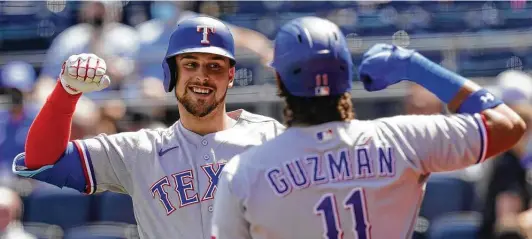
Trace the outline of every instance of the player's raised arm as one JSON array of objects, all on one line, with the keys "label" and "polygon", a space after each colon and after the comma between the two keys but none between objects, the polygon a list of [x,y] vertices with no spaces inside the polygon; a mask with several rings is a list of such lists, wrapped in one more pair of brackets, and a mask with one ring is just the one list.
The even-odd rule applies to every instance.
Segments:
[{"label": "player's raised arm", "polygon": [[490,157],[505,151],[509,149],[519,141],[525,132],[526,128],[525,122],[518,114],[489,92],[470,80],[466,80],[458,92],[448,104],[448,108],[451,112],[460,113],[480,113],[486,127],[488,142],[486,153],[486,157]]},{"label": "player's raised arm", "polygon": [[493,95],[475,83],[434,63],[415,51],[387,44],[376,44],[364,56],[359,71],[360,77],[367,91],[381,90],[392,84],[405,80],[414,82],[424,87],[436,95],[439,99],[448,104],[448,108],[453,112],[461,114],[450,116],[402,116],[382,121],[391,129],[390,133],[402,138],[406,145],[401,146],[405,151],[413,145],[415,149],[409,157],[416,157],[431,162],[424,168],[429,171],[452,170],[465,167],[507,150],[519,141],[526,129],[524,121],[511,109]]},{"label": "player's raised arm", "polygon": [[81,93],[101,90],[107,87],[110,83],[109,77],[105,75],[106,69],[106,62],[95,55],[91,54],[72,55],[63,63],[60,76],[54,89],[47,99],[31,126],[29,130],[25,147],[25,152],[18,155],[13,162],[13,172],[21,176],[32,177],[59,186],[68,186],[85,192],[92,175],[85,175],[87,166],[82,159],[86,156],[81,145],[69,142],[72,117]]},{"label": "player's raised arm", "polygon": [[108,76],[104,75],[106,68],[106,62],[95,55],[91,54],[82,54],[80,55],[74,55],[64,62],[61,71],[60,78],[53,91],[46,101],[29,130],[25,150],[26,155],[25,160],[26,166],[30,169],[36,169],[48,165],[54,164],[65,150],[70,136],[70,130],[74,111],[82,92],[89,92],[106,88],[110,83]]}]

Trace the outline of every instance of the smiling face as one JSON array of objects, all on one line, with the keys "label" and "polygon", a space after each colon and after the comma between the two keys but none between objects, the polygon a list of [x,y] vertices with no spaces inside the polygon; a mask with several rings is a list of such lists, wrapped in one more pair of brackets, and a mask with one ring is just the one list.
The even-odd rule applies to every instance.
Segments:
[{"label": "smiling face", "polygon": [[178,75],[175,93],[178,102],[191,114],[197,117],[203,117],[208,115],[216,109],[225,104],[225,98],[228,88],[232,88],[235,68],[231,67],[229,59],[225,57],[217,55],[205,53],[189,53],[175,56]]}]

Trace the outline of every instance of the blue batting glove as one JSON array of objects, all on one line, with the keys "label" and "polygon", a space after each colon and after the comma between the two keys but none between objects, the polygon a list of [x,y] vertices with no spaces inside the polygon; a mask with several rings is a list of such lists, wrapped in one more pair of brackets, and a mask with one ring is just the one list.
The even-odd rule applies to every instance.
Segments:
[{"label": "blue batting glove", "polygon": [[415,51],[393,45],[380,43],[375,45],[368,50],[363,56],[361,65],[359,67],[359,79],[363,82],[364,88],[368,91],[376,91],[384,89],[391,85],[395,84],[404,80],[408,79],[408,68],[411,63],[410,58]]},{"label": "blue batting glove", "polygon": [[446,103],[449,103],[459,91],[467,79],[435,63],[413,50],[408,50],[404,48],[387,44],[376,44],[363,55],[363,59],[359,69],[359,77],[367,91],[376,91],[384,89],[403,80],[408,80],[421,85],[428,90],[433,93],[441,100]]}]

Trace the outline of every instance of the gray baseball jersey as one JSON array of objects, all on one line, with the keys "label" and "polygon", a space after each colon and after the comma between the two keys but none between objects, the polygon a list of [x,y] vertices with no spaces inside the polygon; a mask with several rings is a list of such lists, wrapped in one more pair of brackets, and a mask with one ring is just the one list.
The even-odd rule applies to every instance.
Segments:
[{"label": "gray baseball jersey", "polygon": [[234,158],[224,167],[218,188],[213,219],[213,239],[267,239],[315,238],[336,239],[340,238],[377,239],[411,238],[413,228],[423,196],[426,179],[431,172],[449,171],[464,168],[483,161],[486,153],[486,131],[483,116],[463,115],[399,116],[370,121],[333,122],[306,128],[290,127],[283,134],[261,146],[255,147]]},{"label": "gray baseball jersey", "polygon": [[155,130],[144,130],[108,135],[100,135],[96,137],[74,142],[82,152],[92,193],[107,190],[131,195],[139,231],[141,238],[158,238],[209,239],[210,235],[213,198],[215,194],[220,173],[226,162],[232,157],[250,147],[261,144],[281,133],[285,127],[274,119],[250,113],[242,109],[228,114],[235,117],[237,123],[230,129],[202,136],[185,129],[179,120],[170,128]]}]

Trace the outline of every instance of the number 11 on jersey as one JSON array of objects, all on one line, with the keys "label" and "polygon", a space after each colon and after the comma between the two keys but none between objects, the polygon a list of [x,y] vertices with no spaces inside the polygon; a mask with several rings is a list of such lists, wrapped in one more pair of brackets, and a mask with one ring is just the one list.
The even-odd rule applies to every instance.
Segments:
[{"label": "number 11 on jersey", "polygon": [[[352,215],[352,220],[355,224],[351,227],[357,239],[370,239],[370,230],[371,226],[368,219],[366,209],[366,202],[364,192],[362,188],[354,188],[343,201],[343,208],[350,211]],[[341,223],[339,217],[337,203],[335,195],[331,193],[328,193],[323,195],[314,207],[314,213],[322,217],[322,221],[324,225],[324,230],[323,239],[342,239],[344,231],[341,227]]]}]

